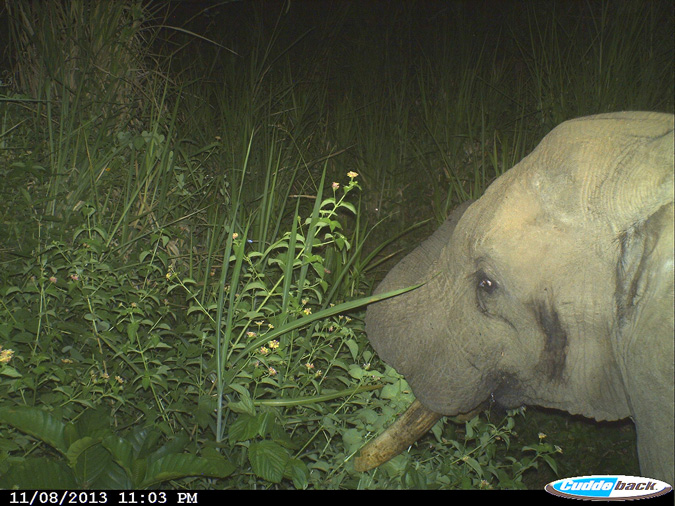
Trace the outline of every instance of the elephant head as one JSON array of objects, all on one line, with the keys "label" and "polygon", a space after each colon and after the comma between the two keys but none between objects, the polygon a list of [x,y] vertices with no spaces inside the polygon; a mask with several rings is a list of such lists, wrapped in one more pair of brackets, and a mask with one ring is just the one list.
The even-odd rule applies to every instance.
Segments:
[{"label": "elephant head", "polygon": [[[404,436],[388,434],[401,448],[429,427],[441,415],[456,415],[470,412],[491,397],[507,408],[528,404],[554,408],[600,420],[634,419],[638,438],[638,452],[642,474],[673,483],[674,356],[673,339],[673,114],[626,112],[585,117],[563,123],[546,136],[532,153],[496,180],[479,200],[459,207],[442,227],[393,269],[378,287],[380,293],[422,283],[422,287],[368,306],[365,330],[378,355],[405,376],[418,401],[413,412],[423,411],[427,419],[412,433],[407,420],[397,424],[393,431],[403,430]],[[372,448],[364,452],[356,468],[366,469],[382,462],[369,461]]]}]

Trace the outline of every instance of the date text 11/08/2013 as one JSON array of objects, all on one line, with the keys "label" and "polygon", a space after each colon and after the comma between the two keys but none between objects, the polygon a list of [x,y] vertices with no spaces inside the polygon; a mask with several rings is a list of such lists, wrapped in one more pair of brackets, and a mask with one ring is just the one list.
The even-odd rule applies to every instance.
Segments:
[{"label": "date text 11/08/2013", "polygon": [[170,491],[62,491],[46,491],[5,491],[3,495],[7,494],[5,504],[34,506],[53,505],[63,506],[72,505],[105,505],[109,506],[120,505],[148,505],[179,504],[198,504],[200,492]]}]

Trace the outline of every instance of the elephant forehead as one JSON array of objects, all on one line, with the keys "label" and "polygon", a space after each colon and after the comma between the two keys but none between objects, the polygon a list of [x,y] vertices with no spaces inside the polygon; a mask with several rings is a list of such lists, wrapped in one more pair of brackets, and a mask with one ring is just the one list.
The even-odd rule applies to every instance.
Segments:
[{"label": "elephant forehead", "polygon": [[[546,214],[538,198],[523,184],[524,179],[520,178],[516,168],[493,184],[483,197],[467,211],[467,216],[465,232],[475,250],[507,243],[517,243],[526,237],[535,234],[529,239],[543,238],[541,234],[544,230],[557,228],[556,220]],[[471,256],[476,256],[474,251]]]},{"label": "elephant forehead", "polygon": [[[580,256],[594,255],[584,244],[585,230],[576,223],[568,224],[542,206],[541,201],[535,193],[528,190],[522,181],[510,181],[503,192],[498,186],[492,195],[499,195],[498,199],[490,198],[478,203],[482,204],[471,210],[474,215],[468,217],[465,235],[467,233],[469,262],[474,263],[479,259],[488,260],[499,273],[518,276],[520,271],[534,274],[536,266],[545,266],[549,269],[574,261]],[[531,282],[536,283],[535,276],[527,275]]]},{"label": "elephant forehead", "polygon": [[[618,217],[628,224],[639,216],[652,212],[665,202],[673,202],[673,115],[646,113],[620,113],[593,116],[568,121],[558,126],[545,137],[533,152],[495,181],[474,206],[474,230],[487,230],[492,223],[506,231],[515,230],[535,220],[547,220],[578,228],[587,225],[597,226]],[[647,209],[651,204],[655,209]]]}]

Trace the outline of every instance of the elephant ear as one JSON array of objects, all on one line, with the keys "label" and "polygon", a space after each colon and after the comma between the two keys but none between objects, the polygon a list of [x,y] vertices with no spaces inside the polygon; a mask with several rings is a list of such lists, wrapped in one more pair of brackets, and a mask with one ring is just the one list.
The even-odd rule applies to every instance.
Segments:
[{"label": "elephant ear", "polygon": [[433,266],[440,256],[442,250],[449,243],[455,228],[461,217],[473,201],[466,201],[454,209],[446,220],[433,234],[399,262],[387,275],[375,290],[376,294],[399,289],[417,284],[428,279],[429,274],[433,272]]},{"label": "elephant ear", "polygon": [[673,285],[674,169],[674,116],[669,114],[627,112],[594,116],[567,122],[555,129],[544,141],[553,143],[541,151],[538,160],[550,156],[563,161],[551,170],[538,172],[531,183],[540,189],[539,200],[546,214],[579,229],[580,233],[594,238],[592,247],[597,255],[604,257],[615,270],[615,277],[606,288],[614,290],[611,345],[637,432],[641,470],[645,475],[672,480],[673,465],[674,373],[673,357],[674,293]]}]

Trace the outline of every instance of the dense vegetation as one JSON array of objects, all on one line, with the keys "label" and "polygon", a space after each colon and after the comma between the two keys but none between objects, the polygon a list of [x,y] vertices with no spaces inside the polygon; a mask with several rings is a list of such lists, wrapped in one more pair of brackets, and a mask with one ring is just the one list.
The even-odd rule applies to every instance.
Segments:
[{"label": "dense vegetation", "polygon": [[637,474],[630,424],[617,424],[605,431],[562,414],[492,408],[468,422],[445,419],[405,454],[369,473],[355,473],[351,459],[362,445],[391,422],[413,399],[405,381],[375,356],[363,332],[362,315],[372,287],[397,258],[437,226],[458,202],[479,196],[493,179],[516,163],[554,126],[574,116],[625,109],[673,111],[673,19],[670,1],[569,2],[214,2],[210,9],[161,2],[78,0],[55,2],[7,1],[0,5],[0,46],[5,47],[0,87],[0,486],[27,488],[511,488],[538,487],[557,476],[601,472]]}]

